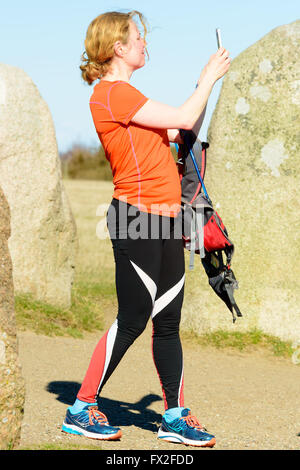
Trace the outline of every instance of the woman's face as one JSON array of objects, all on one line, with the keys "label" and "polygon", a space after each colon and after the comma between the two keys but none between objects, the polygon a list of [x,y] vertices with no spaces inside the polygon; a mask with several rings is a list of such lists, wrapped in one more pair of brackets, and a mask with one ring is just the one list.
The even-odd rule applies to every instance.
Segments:
[{"label": "woman's face", "polygon": [[135,22],[131,20],[130,25],[128,42],[125,46],[125,50],[124,59],[127,64],[134,70],[137,70],[145,65],[145,48],[146,44],[139,31],[137,26]]}]

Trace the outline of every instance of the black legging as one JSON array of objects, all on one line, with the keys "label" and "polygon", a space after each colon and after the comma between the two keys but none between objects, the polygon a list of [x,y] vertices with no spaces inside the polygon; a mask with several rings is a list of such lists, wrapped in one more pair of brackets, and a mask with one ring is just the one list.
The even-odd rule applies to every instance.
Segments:
[{"label": "black legging", "polygon": [[183,361],[179,330],[184,290],[184,258],[183,247],[180,231],[176,234],[176,227],[180,218],[176,219],[138,211],[135,207],[113,199],[107,215],[108,227],[113,246],[116,269],[116,286],[118,301],[118,314],[115,323],[98,344],[91,361],[90,366],[78,396],[81,399],[94,401],[129,347],[144,330],[151,315],[153,323],[153,357],[161,383],[166,409],[183,405]]}]

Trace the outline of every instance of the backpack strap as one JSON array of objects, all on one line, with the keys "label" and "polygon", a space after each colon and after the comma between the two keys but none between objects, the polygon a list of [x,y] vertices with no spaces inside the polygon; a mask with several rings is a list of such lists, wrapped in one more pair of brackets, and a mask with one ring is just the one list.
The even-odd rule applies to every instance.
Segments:
[{"label": "backpack strap", "polygon": [[233,323],[235,323],[236,319],[236,317],[234,311],[234,309],[238,317],[242,317],[242,314],[239,309],[234,298],[233,290],[238,288],[238,282],[237,282],[233,273],[231,269],[227,269],[224,273],[224,287],[227,293],[232,308],[231,309],[233,319]]},{"label": "backpack strap", "polygon": [[[187,149],[189,153],[191,158],[197,175],[200,183],[201,183],[201,187],[208,201],[211,203],[211,201],[206,189],[205,185],[198,166],[196,158],[194,154],[193,147],[197,138],[195,134],[191,131],[180,130],[180,135],[183,140],[185,148]],[[203,147],[202,145],[202,151],[204,150],[205,160],[206,158],[206,150],[209,146],[209,144],[208,144]],[[203,176],[204,178],[204,173]]]},{"label": "backpack strap", "polygon": [[190,226],[190,258],[189,269],[192,270],[194,269],[194,257],[196,250],[199,251],[201,259],[205,257],[204,240],[204,220],[203,213],[194,208],[188,204],[188,209],[190,212],[191,221]]},{"label": "backpack strap", "polygon": [[190,235],[190,241],[191,239],[190,248],[190,256],[189,269],[192,270],[194,269],[194,258],[196,247],[196,237],[197,223],[194,210],[192,208],[191,210],[191,223],[190,228],[191,226]]},{"label": "backpack strap", "polygon": [[203,213],[196,210],[195,214],[196,220],[196,228],[198,233],[199,249],[199,253],[201,258],[204,258],[205,256],[204,241],[204,215]]}]

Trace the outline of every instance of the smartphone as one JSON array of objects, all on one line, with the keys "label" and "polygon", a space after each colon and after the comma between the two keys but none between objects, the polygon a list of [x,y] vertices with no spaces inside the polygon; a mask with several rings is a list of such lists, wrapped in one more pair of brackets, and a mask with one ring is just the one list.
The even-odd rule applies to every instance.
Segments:
[{"label": "smartphone", "polygon": [[218,50],[221,46],[222,48],[221,32],[220,28],[217,28],[216,31],[216,36],[217,38]]}]

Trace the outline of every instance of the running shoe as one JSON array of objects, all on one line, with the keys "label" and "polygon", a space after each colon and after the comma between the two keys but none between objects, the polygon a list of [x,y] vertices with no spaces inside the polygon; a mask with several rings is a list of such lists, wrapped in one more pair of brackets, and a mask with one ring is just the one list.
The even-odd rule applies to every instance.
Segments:
[{"label": "running shoe", "polygon": [[189,408],[180,409],[180,416],[170,421],[165,414],[162,419],[162,423],[158,433],[158,438],[166,441],[193,446],[209,447],[213,447],[216,442],[215,436],[206,432],[206,430],[199,422],[196,417],[192,416]]},{"label": "running shoe", "polygon": [[121,438],[122,434],[121,429],[109,425],[107,418],[103,413],[98,410],[97,406],[86,406],[82,411],[76,414],[72,414],[68,408],[65,419],[62,426],[62,431],[71,434],[82,435],[88,438],[100,440],[117,440]]}]

